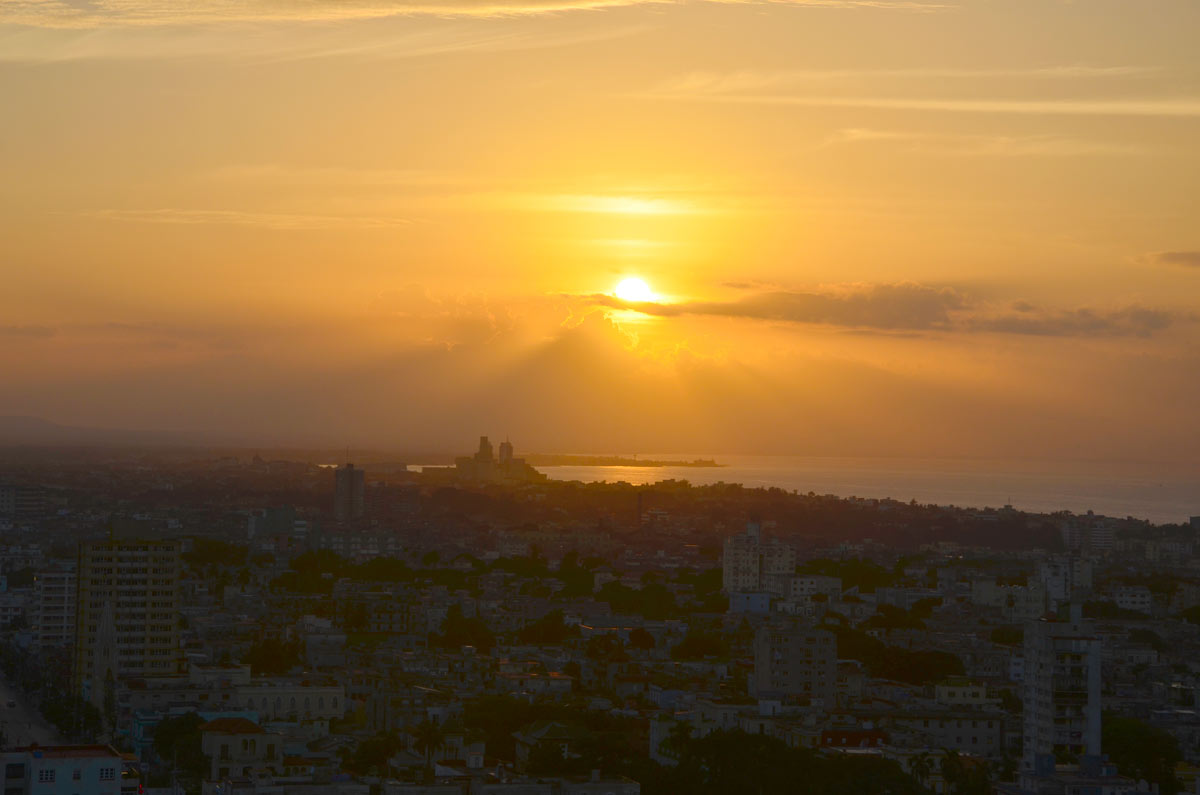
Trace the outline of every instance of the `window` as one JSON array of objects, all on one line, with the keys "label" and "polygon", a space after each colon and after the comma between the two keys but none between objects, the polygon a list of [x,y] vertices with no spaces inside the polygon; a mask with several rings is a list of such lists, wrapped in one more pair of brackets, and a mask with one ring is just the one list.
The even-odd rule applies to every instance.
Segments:
[{"label": "window", "polygon": [[6,765],[5,776],[6,779],[20,778],[24,778],[25,774],[25,768],[23,763],[10,763]]},{"label": "window", "polygon": [[115,767],[104,767],[99,769],[99,781],[115,781],[116,771]]},{"label": "window", "polygon": [[220,748],[220,759],[225,760],[229,759],[229,744],[222,744]]},{"label": "window", "polygon": [[53,769],[43,769],[38,771],[38,783],[53,783],[56,779],[56,771]]},{"label": "window", "polygon": [[82,768],[74,768],[72,778],[75,782],[81,780],[82,776]]}]

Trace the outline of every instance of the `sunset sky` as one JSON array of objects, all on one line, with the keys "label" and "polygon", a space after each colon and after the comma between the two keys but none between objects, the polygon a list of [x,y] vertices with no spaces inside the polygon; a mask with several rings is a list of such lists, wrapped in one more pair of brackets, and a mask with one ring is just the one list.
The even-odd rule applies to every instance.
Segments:
[{"label": "sunset sky", "polygon": [[[1198,462],[1200,442],[1200,8],[1196,0],[807,0],[768,2],[571,0],[0,0],[0,415],[33,415],[65,424],[201,432],[254,441],[456,450],[481,433],[512,437],[520,450],[984,457]],[[648,283],[652,300],[628,303],[613,292],[629,276]]]}]

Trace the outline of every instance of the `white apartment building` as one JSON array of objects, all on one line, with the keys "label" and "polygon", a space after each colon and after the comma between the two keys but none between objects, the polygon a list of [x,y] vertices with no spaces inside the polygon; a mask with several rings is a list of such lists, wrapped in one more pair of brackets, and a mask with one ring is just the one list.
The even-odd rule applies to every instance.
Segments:
[{"label": "white apartment building", "polygon": [[1024,707],[1024,741],[1021,773],[1024,778],[1048,767],[1046,760],[1059,751],[1081,756],[1101,756],[1101,642],[1089,622],[1083,620],[1081,606],[1072,604],[1071,620],[1059,621],[1044,619],[1028,622],[1025,632],[1023,703]]}]

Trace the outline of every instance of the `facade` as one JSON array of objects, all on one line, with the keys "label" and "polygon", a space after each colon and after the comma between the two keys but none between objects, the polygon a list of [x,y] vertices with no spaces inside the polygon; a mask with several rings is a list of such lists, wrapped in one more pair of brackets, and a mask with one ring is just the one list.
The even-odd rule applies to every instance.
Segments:
[{"label": "facade", "polygon": [[1053,767],[1053,758],[1056,752],[1078,756],[1101,757],[1101,642],[1089,623],[1083,620],[1081,607],[1073,604],[1071,620],[1059,621],[1044,619],[1028,622],[1025,631],[1025,668],[1023,692],[1024,712],[1024,732],[1022,776]]},{"label": "facade", "polygon": [[791,588],[796,564],[795,550],[789,545],[777,540],[761,538],[761,525],[753,522],[748,524],[745,534],[732,536],[725,541],[722,565],[723,589],[727,594],[742,591],[766,591],[781,597],[787,595]]},{"label": "facade", "polygon": [[119,795],[139,792],[139,782],[132,770],[126,770],[121,755],[109,745],[79,745],[75,746],[35,746],[11,749],[0,753],[0,761],[4,770],[3,795],[77,795],[84,792],[90,795]]},{"label": "facade", "polygon": [[77,692],[97,706],[103,708],[106,694],[114,692],[117,679],[176,674],[180,669],[181,655],[179,621],[181,542],[174,540],[109,539],[80,543],[77,570],[77,613],[73,673]]},{"label": "facade", "polygon": [[836,637],[832,632],[794,624],[761,628],[755,637],[754,652],[753,694],[759,697],[773,695],[791,699],[807,699],[815,706],[831,708],[836,704],[837,684],[837,648]]},{"label": "facade", "polygon": [[[209,782],[215,782],[233,776],[251,777],[282,765],[283,736],[269,733],[256,723],[244,718],[218,718],[200,726],[202,751],[210,760]],[[206,781],[205,792],[211,792],[217,789]]]},{"label": "facade", "polygon": [[365,497],[365,474],[363,470],[355,468],[351,462],[335,470],[334,514],[337,521],[348,521],[360,518],[364,515]]},{"label": "facade", "polygon": [[74,566],[62,566],[40,572],[37,576],[34,586],[31,623],[38,646],[43,649],[69,646],[75,640],[77,580]]}]

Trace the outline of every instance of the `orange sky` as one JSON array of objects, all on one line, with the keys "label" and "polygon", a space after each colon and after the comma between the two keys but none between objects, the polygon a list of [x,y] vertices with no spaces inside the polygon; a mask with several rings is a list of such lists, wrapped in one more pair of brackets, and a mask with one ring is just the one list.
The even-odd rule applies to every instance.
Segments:
[{"label": "orange sky", "polygon": [[[97,0],[0,3],[0,263],[0,411],[83,425],[204,431],[255,440],[453,449],[480,433],[509,434],[526,449],[1126,459],[1198,462],[1200,380],[1200,6],[1192,0],[1021,0],[721,2],[417,0]],[[645,278],[661,300],[631,308],[611,296],[625,276]]]}]

